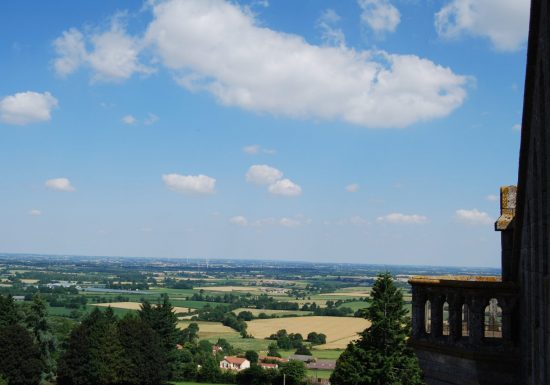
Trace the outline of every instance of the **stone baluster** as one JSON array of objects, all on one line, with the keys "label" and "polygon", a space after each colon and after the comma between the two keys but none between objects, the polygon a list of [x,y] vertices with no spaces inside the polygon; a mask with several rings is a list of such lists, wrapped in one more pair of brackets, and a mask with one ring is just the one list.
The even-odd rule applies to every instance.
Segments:
[{"label": "stone baluster", "polygon": [[432,339],[438,339],[442,336],[443,322],[443,309],[444,297],[439,294],[433,296],[431,300],[431,315],[432,313],[431,322],[431,333]]},{"label": "stone baluster", "polygon": [[459,296],[455,294],[449,298],[449,329],[450,327],[449,337],[450,341],[455,341],[461,338],[462,334],[462,307],[463,299]]},{"label": "stone baluster", "polygon": [[425,337],[425,311],[426,295],[422,289],[418,287],[412,287],[412,335],[414,339],[419,339]]},{"label": "stone baluster", "polygon": [[482,342],[484,336],[485,318],[485,311],[486,303],[485,298],[473,297],[469,304],[469,340],[472,345],[477,345],[479,346]]}]

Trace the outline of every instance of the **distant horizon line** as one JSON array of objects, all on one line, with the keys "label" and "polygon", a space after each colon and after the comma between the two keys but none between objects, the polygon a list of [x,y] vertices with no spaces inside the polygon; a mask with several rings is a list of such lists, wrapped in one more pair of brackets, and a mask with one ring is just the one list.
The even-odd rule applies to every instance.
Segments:
[{"label": "distant horizon line", "polygon": [[317,262],[302,260],[271,259],[251,258],[241,258],[219,257],[214,258],[206,257],[147,257],[143,256],[113,255],[92,255],[74,254],[24,253],[0,252],[0,258],[5,256],[8,257],[17,256],[40,257],[77,258],[90,258],[105,259],[112,258],[135,259],[185,261],[207,261],[208,264],[218,261],[251,261],[263,263],[267,262],[286,263],[294,263],[318,265],[347,265],[378,266],[410,267],[421,268],[444,268],[467,269],[482,269],[497,270],[501,273],[502,267],[484,266],[445,265],[408,264],[384,263],[346,262]]}]

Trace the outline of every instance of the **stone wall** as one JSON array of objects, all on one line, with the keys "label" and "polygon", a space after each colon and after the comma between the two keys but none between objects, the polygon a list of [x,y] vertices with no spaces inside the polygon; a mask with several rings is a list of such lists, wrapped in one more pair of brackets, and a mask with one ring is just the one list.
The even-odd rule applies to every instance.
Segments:
[{"label": "stone wall", "polygon": [[515,277],[520,287],[520,323],[519,336],[522,360],[522,385],[537,385],[550,384],[550,305],[549,300],[550,222],[550,59],[550,13],[549,2],[545,0],[533,0],[532,2],[522,128],[520,155],[517,204],[514,235],[513,258]]}]

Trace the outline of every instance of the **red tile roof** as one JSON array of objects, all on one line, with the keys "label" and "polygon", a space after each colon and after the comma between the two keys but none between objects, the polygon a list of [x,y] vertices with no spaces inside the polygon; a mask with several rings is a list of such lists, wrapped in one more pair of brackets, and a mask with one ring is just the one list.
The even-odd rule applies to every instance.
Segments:
[{"label": "red tile roof", "polygon": [[247,362],[246,358],[243,358],[231,356],[227,356],[223,359],[230,363],[241,366],[246,360]]}]

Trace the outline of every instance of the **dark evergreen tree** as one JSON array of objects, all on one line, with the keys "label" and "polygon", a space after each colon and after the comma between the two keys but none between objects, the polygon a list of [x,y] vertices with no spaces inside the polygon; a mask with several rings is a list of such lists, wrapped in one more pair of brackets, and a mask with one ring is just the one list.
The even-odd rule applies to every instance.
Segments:
[{"label": "dark evergreen tree", "polygon": [[73,330],[69,338],[67,349],[60,360],[58,371],[58,385],[105,385],[118,383],[121,378],[122,367],[124,363],[123,358],[123,350],[119,340],[116,318],[110,308],[103,312],[96,308],[84,319],[82,323]]},{"label": "dark evergreen tree", "polygon": [[349,344],[346,350],[337,361],[336,367],[330,379],[331,383],[335,385],[418,385],[423,384],[421,372],[416,358],[412,350],[408,347],[406,342],[410,329],[410,324],[404,304],[402,292],[394,284],[389,272],[378,276],[371,293],[370,306],[364,313],[366,318],[371,321],[371,326],[361,333],[359,340]]},{"label": "dark evergreen tree", "polygon": [[163,295],[162,301],[153,307],[148,301],[143,302],[139,314],[140,319],[150,326],[159,337],[161,347],[166,358],[167,365],[171,379],[177,370],[177,351],[176,346],[181,335],[181,331],[177,327],[178,320],[167,295]]},{"label": "dark evergreen tree", "polygon": [[25,328],[16,324],[0,327],[0,376],[4,377],[10,385],[36,385],[40,382],[40,378],[43,367],[40,352],[31,335]]},{"label": "dark evergreen tree", "polygon": [[40,351],[43,366],[42,379],[50,381],[54,378],[56,370],[56,364],[54,359],[52,356],[56,349],[56,341],[50,329],[47,319],[47,309],[44,301],[39,295],[35,295],[27,316],[25,322],[33,335]]},{"label": "dark evergreen tree", "polygon": [[0,327],[8,326],[17,324],[20,320],[16,306],[11,295],[5,296],[0,295]]},{"label": "dark evergreen tree", "polygon": [[148,385],[162,384],[168,379],[170,374],[167,368],[165,352],[162,350],[160,338],[147,323],[135,316],[129,314],[118,322],[118,332],[119,338],[124,354],[120,384],[137,385],[139,384]]},{"label": "dark evergreen tree", "polygon": [[159,336],[161,340],[161,344],[167,353],[174,350],[178,340],[179,332],[177,328],[177,318],[167,295],[163,295],[162,302],[153,307],[147,300],[142,305],[139,314],[140,318],[146,322]]}]

